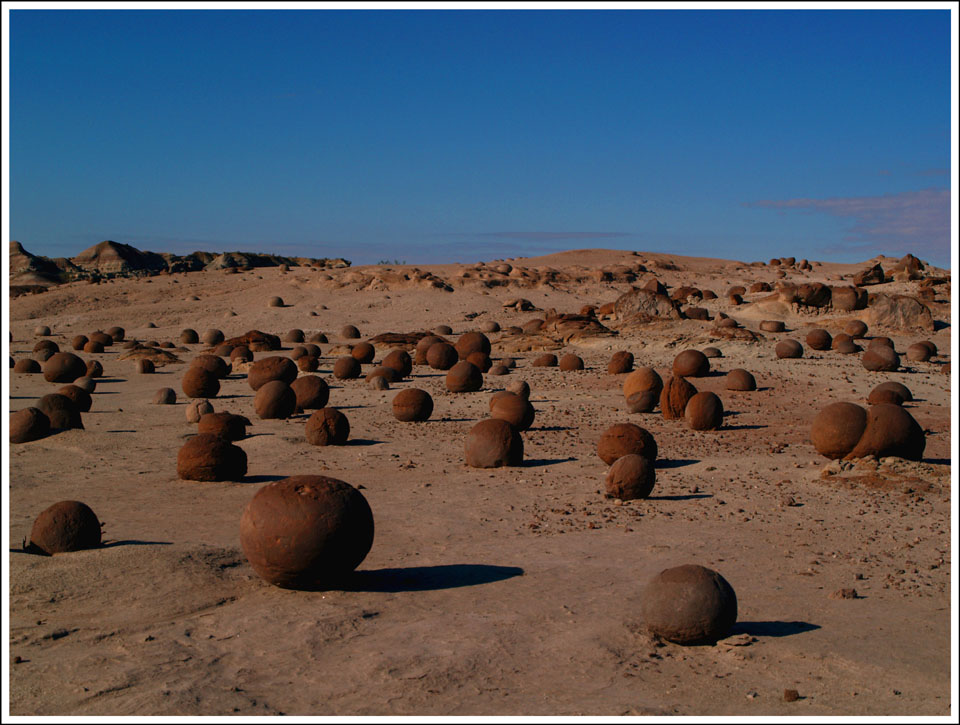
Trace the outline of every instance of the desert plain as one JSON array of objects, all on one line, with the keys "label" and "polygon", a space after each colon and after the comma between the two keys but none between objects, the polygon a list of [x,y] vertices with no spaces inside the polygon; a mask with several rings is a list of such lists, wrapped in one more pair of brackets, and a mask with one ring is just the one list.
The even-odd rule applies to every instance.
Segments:
[{"label": "desert plain", "polygon": [[[951,707],[951,288],[949,272],[926,265],[915,275],[890,275],[898,260],[881,256],[858,264],[738,261],[612,250],[582,250],[541,257],[456,265],[280,266],[206,270],[73,281],[10,299],[10,357],[29,358],[41,338],[69,351],[72,337],[121,325],[127,340],[162,344],[176,358],[143,375],[120,342],[80,357],[103,364],[83,426],[10,447],[10,697],[14,715],[737,715],[741,716],[948,715]],[[236,482],[190,482],[177,476],[177,451],[198,429],[186,420],[181,379],[193,358],[211,346],[178,342],[184,328],[221,330],[228,339],[255,329],[284,337],[292,329],[326,334],[317,372],[330,386],[330,403],[350,419],[348,445],[317,447],[305,441],[306,412],[282,420],[258,418],[242,364],[223,380],[213,408],[247,416],[247,476]],[[251,568],[239,544],[240,515],[258,488],[294,474],[325,474],[361,488],[377,527],[372,548],[346,587],[324,591],[291,591],[267,584]],[[416,335],[449,324],[451,342],[491,321],[492,360],[515,359],[508,375],[485,375],[479,392],[448,393],[443,372],[422,364],[386,391],[332,376],[333,362],[360,341],[375,340],[376,362],[398,345],[412,352]],[[866,406],[868,393],[885,380],[906,384],[914,398],[904,406],[926,432],[922,461],[889,457],[832,463],[811,445],[811,423],[823,406],[842,400]],[[661,570],[689,562],[719,571],[737,592],[738,623],[715,644],[682,647],[647,634],[641,614],[645,584]],[[620,375],[607,373],[610,356],[622,349],[667,379],[679,351],[718,347],[708,375],[688,381],[721,397],[725,414],[719,430],[698,431],[660,412],[628,413]],[[464,438],[489,412],[490,395],[519,380],[528,382],[537,418],[523,435],[523,465],[480,470],[464,464]],[[657,441],[656,484],[649,498],[623,501],[603,495],[608,466],[597,456],[597,442],[606,428],[624,421],[644,427]],[[47,557],[23,551],[37,514],[61,499],[84,501],[103,522],[103,547]],[[836,335],[853,319],[866,321],[869,337],[888,336],[901,356],[897,372],[868,372],[858,354],[811,349],[804,340],[817,327]],[[852,310],[799,302],[785,285],[845,285],[877,263],[888,275],[861,288],[888,301]],[[643,316],[617,300],[653,279],[671,294],[684,287],[714,291],[713,300],[681,295]],[[435,405],[428,422],[399,422],[391,412],[392,397],[411,386],[428,391]],[[61,385],[10,370],[10,410],[21,410]],[[581,356],[583,371],[531,365],[543,352]],[[757,391],[728,391],[724,374],[739,367],[754,373]],[[908,360],[906,350],[921,339],[933,342],[938,353],[927,361]],[[803,357],[780,360],[773,348],[788,337],[803,344]],[[152,403],[163,386],[177,391],[175,405]],[[359,341],[339,337],[347,323],[360,329]],[[769,319],[784,322],[783,333],[759,330]],[[254,355],[289,355],[296,343],[284,342],[281,350]],[[906,310],[889,300],[914,299]]]}]

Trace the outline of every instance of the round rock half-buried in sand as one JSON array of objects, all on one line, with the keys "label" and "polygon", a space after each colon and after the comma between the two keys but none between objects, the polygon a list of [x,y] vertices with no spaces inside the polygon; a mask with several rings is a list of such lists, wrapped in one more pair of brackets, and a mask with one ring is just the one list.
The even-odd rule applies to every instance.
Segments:
[{"label": "round rock half-buried in sand", "polygon": [[89,506],[79,501],[61,501],[52,505],[40,513],[33,524],[30,535],[30,547],[49,555],[100,547],[101,541],[101,524],[97,516]]},{"label": "round rock half-buried in sand", "polygon": [[605,495],[610,498],[625,500],[643,499],[649,496],[655,486],[655,470],[653,462],[644,456],[636,454],[628,454],[616,460],[608,471],[605,482]]},{"label": "round rock half-buried in sand", "polygon": [[829,459],[840,459],[847,455],[857,444],[865,430],[867,419],[867,411],[861,406],[847,402],[835,402],[824,407],[816,416],[811,427],[810,438],[817,452]]},{"label": "round rock half-buried in sand", "polygon": [[9,443],[18,444],[33,441],[44,437],[50,433],[50,421],[46,414],[37,407],[28,407],[11,414],[9,420]]},{"label": "round rock half-buried in sand", "polygon": [[685,645],[713,643],[725,635],[737,621],[737,600],[734,590],[724,578],[716,572],[698,565],[684,565],[660,571],[647,585],[644,591],[641,612],[645,626],[652,633],[670,642]]},{"label": "round rock half-buried in sand", "polygon": [[598,442],[597,452],[599,457],[608,465],[612,465],[617,459],[629,454],[641,455],[654,462],[658,454],[656,441],[647,430],[631,423],[620,423],[609,427],[601,436]]},{"label": "round rock half-buried in sand", "polygon": [[186,480],[205,481],[240,481],[247,473],[247,458],[244,451],[218,435],[210,433],[200,433],[187,441],[178,452],[177,461],[177,470],[179,478]]},{"label": "round rock half-buried in sand", "polygon": [[465,439],[465,461],[468,466],[476,468],[489,468],[509,466],[521,466],[523,459],[523,440],[518,431],[505,420],[495,419],[487,419],[479,422],[470,430]]}]

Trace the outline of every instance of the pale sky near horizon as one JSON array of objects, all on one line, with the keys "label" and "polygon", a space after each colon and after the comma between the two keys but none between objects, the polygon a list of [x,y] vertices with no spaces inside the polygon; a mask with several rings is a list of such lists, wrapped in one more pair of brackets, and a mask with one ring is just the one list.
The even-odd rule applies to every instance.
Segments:
[{"label": "pale sky near horizon", "polygon": [[10,236],[36,255],[71,256],[106,238],[152,251],[247,250],[302,256],[343,256],[358,264],[388,260],[427,263],[538,255],[566,249],[602,247],[753,260],[782,256],[844,262],[910,252],[939,266],[950,267],[951,125],[950,11],[946,10],[259,10],[14,10],[10,11]]}]

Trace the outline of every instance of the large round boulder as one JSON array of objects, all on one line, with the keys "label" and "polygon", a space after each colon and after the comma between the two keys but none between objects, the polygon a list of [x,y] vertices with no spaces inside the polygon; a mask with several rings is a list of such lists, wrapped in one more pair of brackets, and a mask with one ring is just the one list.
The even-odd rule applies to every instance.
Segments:
[{"label": "large round boulder", "polygon": [[631,423],[620,423],[609,427],[601,436],[598,442],[597,454],[606,464],[611,465],[618,459],[626,455],[633,454],[641,455],[654,462],[658,454],[656,441],[647,430]]},{"label": "large round boulder", "polygon": [[40,513],[33,524],[30,535],[30,548],[50,555],[99,547],[101,543],[101,523],[92,509],[82,502],[69,500],[55,503]]},{"label": "large round boulder", "polygon": [[505,420],[493,418],[479,421],[469,432],[465,441],[465,459],[468,466],[476,468],[489,468],[521,465],[523,458],[523,441],[518,431]]},{"label": "large round boulder", "polygon": [[244,451],[218,435],[210,433],[200,433],[187,441],[179,450],[177,458],[177,470],[179,478],[186,480],[203,481],[240,481],[247,473],[247,457]]},{"label": "large round boulder", "polygon": [[649,631],[665,640],[682,645],[714,643],[726,634],[737,621],[737,600],[733,588],[719,573],[701,566],[689,564],[660,571],[648,584],[643,594],[642,617],[645,625]]}]

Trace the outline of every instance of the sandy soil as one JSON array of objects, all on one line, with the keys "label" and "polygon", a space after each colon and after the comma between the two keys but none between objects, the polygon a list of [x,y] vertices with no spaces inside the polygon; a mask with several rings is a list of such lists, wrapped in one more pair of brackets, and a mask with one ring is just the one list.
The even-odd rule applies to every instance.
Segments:
[{"label": "sandy soil", "polygon": [[[178,481],[175,453],[197,427],[187,423],[179,377],[203,344],[178,353],[184,362],[139,375],[117,345],[95,356],[105,368],[82,429],[65,432],[10,449],[11,709],[15,715],[395,715],[945,715],[950,713],[950,375],[939,374],[951,351],[950,304],[935,304],[939,330],[931,334],[872,331],[892,337],[901,353],[915,340],[930,338],[941,355],[892,374],[868,373],[857,357],[806,349],[803,359],[777,360],[774,343],[820,325],[836,332],[850,316],[794,316],[759,344],[708,338],[713,323],[684,320],[570,346],[588,365],[581,373],[529,366],[536,352],[517,355],[517,368],[505,377],[486,376],[482,392],[456,395],[445,392],[443,374],[423,366],[389,391],[373,391],[361,380],[336,381],[330,373],[335,355],[323,358],[319,373],[331,383],[331,402],[351,420],[350,445],[320,448],[305,443],[304,417],[260,421],[244,374],[228,377],[213,407],[249,416],[249,477],[233,484]],[[208,272],[65,286],[11,300],[12,357],[30,357],[37,324],[48,324],[63,350],[74,335],[121,324],[130,338],[176,342],[182,328],[221,328],[228,337],[251,330],[327,332],[333,349],[342,324],[356,324],[365,339],[381,332],[412,332],[450,323],[456,336],[488,320],[517,325],[539,314],[502,309],[515,296],[563,312],[613,300],[630,285],[601,283],[563,287],[355,290],[318,283],[316,269]],[[299,473],[323,473],[362,487],[376,518],[376,538],[349,591],[299,592],[270,587],[252,571],[238,544],[242,508],[265,482]],[[821,407],[838,399],[864,403],[872,386],[887,378],[905,383],[917,399],[907,407],[928,433],[924,462],[824,474],[827,463],[809,444],[809,424]],[[644,585],[660,569],[693,562],[718,570],[736,589],[740,617],[731,634],[713,646],[684,647],[648,638],[639,615]],[[690,381],[721,396],[728,415],[720,432],[696,432],[657,413],[628,415],[620,387],[623,378],[605,372],[612,351],[627,350],[665,377],[678,351],[711,344],[722,349],[711,376]],[[529,381],[538,419],[524,435],[524,467],[477,471],[463,465],[463,437],[487,413],[489,394],[518,379]],[[596,455],[596,440],[610,424],[630,420],[650,430],[660,449],[653,497],[620,505],[601,495],[607,467]],[[18,551],[39,511],[60,499],[84,500],[104,523],[105,547],[46,558]],[[673,257],[680,269],[654,272],[665,282],[713,288],[721,297],[702,306],[725,311],[756,331],[749,307],[731,308],[722,293],[731,283],[774,280],[770,267],[749,268],[720,260]],[[398,423],[389,405],[398,388],[425,388],[436,402],[430,422]],[[601,266],[633,259],[628,252],[593,250],[528,260],[524,264]],[[60,386],[10,371],[11,411],[25,407]],[[753,371],[761,388],[752,394],[725,391],[723,374],[739,366]],[[806,278],[823,281],[861,267],[823,264]],[[150,404],[161,386],[178,390],[176,406]],[[856,588],[857,599],[830,598],[840,588]],[[423,268],[449,278],[456,265]],[[268,308],[269,296],[282,295],[287,307]],[[784,689],[797,689],[800,700],[784,702]]]}]

